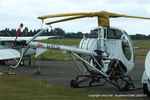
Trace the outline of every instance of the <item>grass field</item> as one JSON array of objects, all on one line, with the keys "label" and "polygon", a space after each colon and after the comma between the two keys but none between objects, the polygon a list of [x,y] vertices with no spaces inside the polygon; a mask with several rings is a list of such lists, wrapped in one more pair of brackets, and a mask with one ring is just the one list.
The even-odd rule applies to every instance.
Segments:
[{"label": "grass field", "polygon": [[74,89],[61,86],[60,86],[42,81],[28,78],[17,76],[0,76],[0,100],[122,100],[121,98],[113,97],[106,98],[105,96],[104,98],[98,97],[89,97],[88,95],[99,95],[102,93],[98,92],[94,92],[81,89]]},{"label": "grass field", "polygon": [[[67,54],[62,53],[62,51],[54,50],[47,50],[47,51],[38,57],[37,59],[42,59],[57,60],[72,60],[72,59],[69,54],[65,53]],[[39,42],[47,43],[56,44],[70,46],[77,46],[77,48],[81,39],[50,39],[48,40],[41,41]]]},{"label": "grass field", "polygon": [[[58,60],[72,60],[70,56],[67,54],[62,54],[62,53],[61,51],[53,50],[48,50],[48,51],[38,57],[37,59],[43,59]],[[138,47],[141,49],[135,49],[135,56],[146,56],[149,50],[148,50],[150,47],[150,40],[133,40],[132,43],[133,41],[133,45],[134,47]],[[78,46],[81,39],[51,39],[42,41],[40,42],[55,44],[70,46]]]},{"label": "grass field", "polygon": [[150,40],[134,40],[132,41],[134,46],[134,47],[145,48],[150,48]]}]

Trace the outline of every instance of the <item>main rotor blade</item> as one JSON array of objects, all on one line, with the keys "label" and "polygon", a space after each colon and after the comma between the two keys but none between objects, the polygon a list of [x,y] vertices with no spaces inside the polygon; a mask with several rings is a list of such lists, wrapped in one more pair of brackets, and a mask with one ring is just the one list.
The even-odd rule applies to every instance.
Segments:
[{"label": "main rotor blade", "polygon": [[61,17],[72,16],[76,16],[85,15],[89,15],[89,13],[79,12],[75,13],[69,13],[59,14],[51,15],[41,16],[37,18],[40,19],[44,19],[57,17]]},{"label": "main rotor blade", "polygon": [[145,19],[146,19],[150,20],[150,18],[146,17],[134,16],[124,15],[120,15],[116,16],[110,15],[110,18],[120,17],[131,18],[132,18]]},{"label": "main rotor blade", "polygon": [[40,19],[52,18],[57,17],[64,17],[71,16],[73,17],[63,19],[50,22],[46,23],[47,25],[50,24],[61,22],[72,20],[86,17],[98,17],[98,25],[101,26],[109,26],[109,18],[115,18],[119,17],[132,18],[147,19],[149,19],[150,21],[150,18],[137,16],[132,16],[120,14],[112,13],[105,11],[101,11],[99,12],[92,12],[86,13],[84,12],[70,13],[61,14],[49,15],[38,17]]},{"label": "main rotor blade", "polygon": [[42,19],[44,19],[58,17],[74,16],[78,16],[83,15],[86,17],[91,17],[95,16],[102,17],[108,16],[110,18],[123,17],[134,18],[149,19],[150,19],[150,18],[137,16],[132,16],[119,14],[107,12],[108,11],[101,11],[99,12],[87,12],[89,13],[84,12],[70,13],[59,14],[51,15],[41,16],[37,18]]},{"label": "main rotor blade", "polygon": [[82,15],[81,16],[71,17],[63,19],[50,22],[45,23],[48,25],[60,22],[68,21],[76,19],[83,18],[87,16]]}]

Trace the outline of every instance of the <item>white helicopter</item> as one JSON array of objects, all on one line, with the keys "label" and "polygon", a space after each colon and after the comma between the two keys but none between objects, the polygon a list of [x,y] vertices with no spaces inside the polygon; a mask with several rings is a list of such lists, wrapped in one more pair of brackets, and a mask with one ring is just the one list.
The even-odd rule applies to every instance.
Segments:
[{"label": "white helicopter", "polygon": [[[33,42],[34,39],[41,34],[44,29],[42,29],[40,34],[36,34],[36,36],[25,44],[23,45],[27,45],[30,47],[34,48],[53,49],[64,51],[68,52],[72,57],[78,69],[81,73],[81,75],[78,75],[75,80],[71,80],[70,85],[74,88],[80,87],[82,85],[81,83],[85,82],[89,82],[87,86],[96,86],[103,85],[107,82],[108,82],[112,84],[117,87],[120,91],[127,90],[137,89],[134,85],[129,75],[127,74],[133,69],[134,63],[134,51],[133,47],[132,42],[128,34],[123,30],[119,28],[111,27],[110,28],[109,22],[109,18],[125,17],[130,18],[150,19],[150,18],[141,17],[124,15],[117,14],[104,11],[99,11],[101,12],[79,13],[70,13],[51,15],[44,16],[38,17],[38,18],[43,20],[48,18],[61,17],[66,17],[71,16],[71,17],[46,23],[46,25],[50,25],[55,23],[67,21],[81,18],[92,17],[97,17],[98,19],[98,28],[94,29],[91,34],[97,34],[97,38],[88,38],[84,37],[80,42],[79,47],[74,47],[59,45],[42,43],[38,42]],[[76,62],[76,57],[81,60],[83,64],[82,66]],[[102,83],[101,82],[102,79],[106,81],[106,82]],[[38,50],[35,55],[39,55]]]}]

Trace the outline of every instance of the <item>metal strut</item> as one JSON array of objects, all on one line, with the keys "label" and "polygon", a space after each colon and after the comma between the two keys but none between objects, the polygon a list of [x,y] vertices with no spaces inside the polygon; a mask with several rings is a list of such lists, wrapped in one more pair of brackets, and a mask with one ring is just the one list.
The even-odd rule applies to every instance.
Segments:
[{"label": "metal strut", "polygon": [[[105,76],[107,75],[105,72],[105,74],[101,72],[100,74],[99,72],[99,74],[92,71],[88,69],[88,66],[87,68],[86,64],[91,65],[87,62],[81,57],[80,58],[77,54],[73,53],[76,56],[82,61],[83,61],[83,64],[85,68],[86,68],[89,73],[89,75],[78,75],[75,80],[71,80],[70,85],[73,88],[88,87],[103,86],[108,82],[118,88],[119,91],[125,91],[136,90],[136,89],[130,76],[126,75],[123,75],[123,74],[119,76],[114,75],[113,77],[113,75],[108,77]],[[86,82],[88,82],[88,85],[84,85],[86,84],[82,85]],[[115,66],[118,66],[116,65],[120,62],[116,62]],[[103,79],[105,81],[100,81]],[[79,66],[76,67],[80,68]],[[80,69],[79,69],[80,71],[82,70]],[[122,84],[123,83],[125,84]]]}]

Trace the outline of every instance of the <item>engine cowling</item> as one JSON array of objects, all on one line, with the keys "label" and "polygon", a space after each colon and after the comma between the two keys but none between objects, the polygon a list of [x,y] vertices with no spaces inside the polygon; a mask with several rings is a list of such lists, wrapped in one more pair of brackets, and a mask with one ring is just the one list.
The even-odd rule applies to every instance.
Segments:
[{"label": "engine cowling", "polygon": [[80,43],[79,48],[82,49],[86,50],[93,51],[97,50],[97,39],[91,38],[85,38],[81,40]]}]

